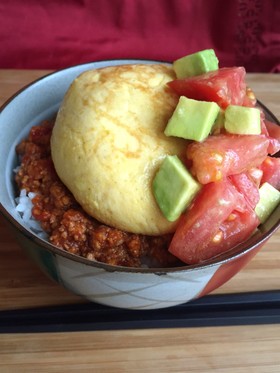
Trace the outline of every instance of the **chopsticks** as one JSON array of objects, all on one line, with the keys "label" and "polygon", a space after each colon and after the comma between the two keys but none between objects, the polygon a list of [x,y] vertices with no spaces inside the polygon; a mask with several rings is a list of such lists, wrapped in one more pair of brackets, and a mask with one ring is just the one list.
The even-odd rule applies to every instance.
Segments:
[{"label": "chopsticks", "polygon": [[114,308],[92,303],[45,307],[28,309],[0,311],[0,333],[72,332],[77,331],[112,330],[117,330],[147,328],[199,327],[211,326],[273,324],[280,322],[280,290],[273,291],[262,291],[232,294],[210,295],[185,304],[169,308],[154,310],[129,310]]}]

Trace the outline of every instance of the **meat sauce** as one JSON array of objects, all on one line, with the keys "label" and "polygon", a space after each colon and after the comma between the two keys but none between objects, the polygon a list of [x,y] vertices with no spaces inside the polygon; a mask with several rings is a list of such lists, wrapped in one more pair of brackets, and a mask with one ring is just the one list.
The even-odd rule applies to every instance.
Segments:
[{"label": "meat sauce", "polygon": [[132,267],[139,267],[146,263],[152,266],[161,267],[170,267],[180,265],[177,259],[169,253],[167,249],[171,239],[170,235],[154,237],[125,232],[102,224],[87,214],[77,202],[72,194],[60,180],[56,172],[51,158],[50,141],[54,121],[44,121],[41,125],[32,127],[27,139],[18,144],[16,151],[20,159],[20,166],[15,178],[18,189],[36,193],[33,202],[32,216],[40,223],[43,230],[48,233],[50,242],[58,247],[71,253],[81,256],[90,260],[94,260],[112,265]]}]

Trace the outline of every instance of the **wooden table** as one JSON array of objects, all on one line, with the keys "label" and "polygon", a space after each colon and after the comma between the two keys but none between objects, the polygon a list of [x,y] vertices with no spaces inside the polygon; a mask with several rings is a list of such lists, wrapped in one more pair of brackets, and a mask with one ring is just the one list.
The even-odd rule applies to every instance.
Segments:
[{"label": "wooden table", "polygon": [[[5,334],[0,335],[0,372],[74,372],[78,371],[95,372],[215,372],[223,373],[236,372],[280,372],[280,325],[204,327],[192,328],[171,328],[155,329],[53,333]],[[24,254],[6,227],[4,220],[0,216],[0,310],[11,310],[39,306],[81,303],[85,301],[65,290],[44,276],[40,271]],[[260,290],[280,289],[280,231],[278,231],[246,268],[216,292],[216,294]],[[247,81],[258,97],[280,119],[280,75],[264,74],[248,74]],[[47,71],[0,70],[0,105],[20,88],[35,79],[47,73]]]}]

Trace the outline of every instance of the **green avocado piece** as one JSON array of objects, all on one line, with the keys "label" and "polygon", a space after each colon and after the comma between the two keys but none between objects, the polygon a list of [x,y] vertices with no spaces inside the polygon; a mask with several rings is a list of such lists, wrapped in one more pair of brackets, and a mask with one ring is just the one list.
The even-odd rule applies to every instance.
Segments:
[{"label": "green avocado piece", "polygon": [[280,192],[270,184],[268,182],[264,182],[266,183],[263,183],[259,190],[260,195],[260,199],[256,207],[255,206],[255,211],[260,220],[261,223],[264,223],[268,218],[280,202]]},{"label": "green avocado piece", "polygon": [[225,118],[224,114],[224,110],[220,109],[220,110],[213,125],[211,130],[211,134],[216,135],[221,133],[221,131],[224,127],[224,122]]},{"label": "green avocado piece", "polygon": [[233,134],[248,135],[255,135],[261,133],[261,125],[260,110],[257,108],[246,107],[235,105],[229,105],[225,111],[225,127],[226,131]]},{"label": "green avocado piece", "polygon": [[218,105],[214,102],[199,101],[191,99],[181,96],[177,105],[171,117],[168,122],[164,132],[166,136],[171,136],[180,137],[185,139],[198,141],[202,141],[208,136],[211,131],[213,125],[219,113],[220,109]]},{"label": "green avocado piece", "polygon": [[197,182],[176,155],[171,156],[166,156],[154,178],[152,186],[155,198],[160,209],[168,221],[176,221],[184,210],[188,207],[194,197],[202,186]]},{"label": "green avocado piece", "polygon": [[174,61],[173,64],[173,68],[175,72],[178,79],[186,78],[192,76],[200,75],[210,71],[217,70],[219,66],[219,62],[213,49],[207,49],[183,57]]}]

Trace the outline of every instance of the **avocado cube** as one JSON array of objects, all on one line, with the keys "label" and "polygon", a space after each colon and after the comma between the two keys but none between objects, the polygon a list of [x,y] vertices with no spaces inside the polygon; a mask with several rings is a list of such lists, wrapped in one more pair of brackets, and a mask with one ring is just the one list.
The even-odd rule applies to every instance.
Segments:
[{"label": "avocado cube", "polygon": [[153,193],[160,209],[167,220],[172,221],[176,221],[184,210],[186,209],[196,194],[200,189],[200,185],[192,176],[183,164],[179,158],[175,155],[171,156],[166,156],[154,178],[152,185]]},{"label": "avocado cube", "polygon": [[214,135],[220,134],[222,130],[224,127],[224,112],[221,108],[220,110],[213,125],[211,130],[211,134]]},{"label": "avocado cube", "polygon": [[233,134],[248,135],[254,135],[261,134],[261,123],[260,110],[257,108],[246,107],[235,105],[229,105],[225,111],[225,127],[226,131]]},{"label": "avocado cube", "polygon": [[259,190],[260,195],[260,199],[256,207],[255,206],[255,211],[260,220],[261,223],[264,223],[268,218],[280,202],[280,192],[270,184],[268,182],[264,182],[266,183],[263,183]]},{"label": "avocado cube", "polygon": [[213,49],[207,49],[183,57],[174,61],[173,64],[173,68],[175,72],[178,79],[188,78],[187,77],[200,75],[210,71],[217,70],[219,66],[219,62]]},{"label": "avocado cube", "polygon": [[172,136],[179,137],[190,140],[203,141],[208,136],[217,117],[220,111],[219,106],[214,102],[198,101],[181,96],[177,105],[171,117],[168,122],[164,132],[166,136]]}]

